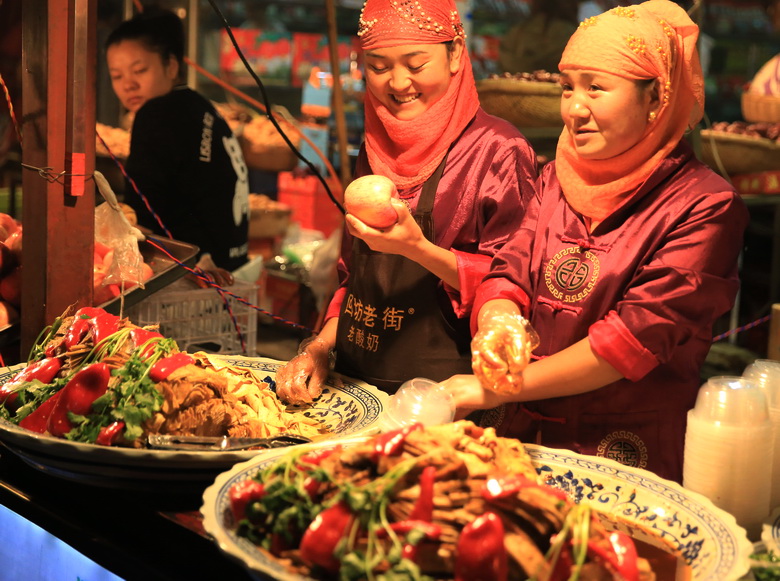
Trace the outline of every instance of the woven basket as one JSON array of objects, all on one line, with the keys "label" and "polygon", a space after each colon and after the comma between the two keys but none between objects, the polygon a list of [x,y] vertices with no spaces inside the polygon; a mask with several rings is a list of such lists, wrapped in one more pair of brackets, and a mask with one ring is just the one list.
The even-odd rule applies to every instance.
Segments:
[{"label": "woven basket", "polygon": [[764,122],[773,123],[780,122],[780,97],[769,95],[764,95],[747,92],[742,93],[741,102],[742,113],[745,120],[753,123]]},{"label": "woven basket", "polygon": [[526,81],[499,78],[501,79],[488,79],[477,81],[476,85],[482,107],[486,112],[509,121],[519,128],[534,127],[550,127],[563,126],[560,110],[560,103],[562,90],[558,83]]},{"label": "woven basket", "polygon": [[[718,172],[730,175],[759,172],[780,169],[780,145],[772,140],[709,130],[702,130],[702,161]],[[716,157],[721,161],[719,166]]]}]

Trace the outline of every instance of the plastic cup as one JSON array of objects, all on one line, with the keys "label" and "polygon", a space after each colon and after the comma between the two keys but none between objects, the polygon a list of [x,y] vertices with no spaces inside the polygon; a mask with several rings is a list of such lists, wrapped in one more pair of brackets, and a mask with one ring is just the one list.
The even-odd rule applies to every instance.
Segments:
[{"label": "plastic cup", "polygon": [[746,378],[737,376],[720,376],[710,378],[700,389],[692,412],[695,417],[704,421],[721,423],[726,425],[747,426],[754,426],[770,420],[766,394],[759,388],[758,384]]},{"label": "plastic cup", "polygon": [[734,515],[738,523],[748,531],[752,539],[769,510],[772,493],[772,474],[766,467],[772,463],[774,451],[773,427],[765,391],[757,382],[745,377],[721,376],[711,378],[700,388],[694,408],[689,411],[684,450],[683,486],[706,496],[717,506]]},{"label": "plastic cup", "polygon": [[768,406],[771,408],[780,410],[780,361],[764,359],[758,359],[746,367],[743,376],[757,384],[763,389],[766,395]]},{"label": "plastic cup", "polygon": [[772,466],[772,493],[770,503],[771,508],[780,507],[780,361],[764,359],[758,359],[746,367],[743,376],[759,385],[766,395],[769,408],[769,414],[773,427],[774,451]]},{"label": "plastic cup", "polygon": [[421,423],[425,426],[438,425],[451,422],[454,417],[455,410],[450,393],[437,382],[424,378],[414,378],[402,384],[396,393],[390,397],[381,423],[383,431],[388,431],[416,423]]}]

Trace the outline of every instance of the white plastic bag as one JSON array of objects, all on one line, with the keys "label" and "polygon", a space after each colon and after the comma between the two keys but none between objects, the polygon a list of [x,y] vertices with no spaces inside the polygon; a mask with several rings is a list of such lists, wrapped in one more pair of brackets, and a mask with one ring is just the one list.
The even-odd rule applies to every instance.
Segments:
[{"label": "white plastic bag", "polygon": [[146,239],[143,234],[129,223],[117,200],[113,191],[104,176],[100,172],[94,171],[94,177],[100,193],[106,201],[95,208],[95,240],[109,247],[112,252],[113,259],[108,264],[104,263],[105,275],[102,285],[117,284],[122,288],[136,284],[144,288],[143,267],[143,259],[137,241]]}]

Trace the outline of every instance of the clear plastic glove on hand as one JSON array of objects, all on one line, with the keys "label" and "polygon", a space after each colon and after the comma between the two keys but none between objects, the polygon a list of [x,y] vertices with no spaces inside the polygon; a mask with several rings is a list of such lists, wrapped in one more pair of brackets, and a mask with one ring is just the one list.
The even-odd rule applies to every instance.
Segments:
[{"label": "clear plastic glove on hand", "polygon": [[330,349],[324,340],[318,337],[313,337],[301,343],[298,354],[276,373],[276,393],[280,400],[296,405],[310,403],[322,393],[322,389],[330,370]]},{"label": "clear plastic glove on hand", "polygon": [[474,336],[471,343],[472,361],[472,370],[483,386],[501,394],[517,394],[522,390],[523,384],[522,372],[530,361],[531,352],[539,345],[538,335],[527,320],[518,314],[502,313],[491,314],[489,312],[482,316],[478,332]]},{"label": "clear plastic glove on hand", "polygon": [[464,419],[474,410],[494,408],[508,401],[506,396],[489,389],[484,388],[476,376],[470,374],[454,375],[440,384],[450,395],[451,403],[456,409],[454,420]]}]

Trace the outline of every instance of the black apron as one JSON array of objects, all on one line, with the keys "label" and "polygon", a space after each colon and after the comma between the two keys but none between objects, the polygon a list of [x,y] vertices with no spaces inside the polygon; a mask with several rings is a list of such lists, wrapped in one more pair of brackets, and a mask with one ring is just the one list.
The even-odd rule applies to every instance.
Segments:
[{"label": "black apron", "polygon": [[[336,370],[345,375],[362,380],[392,394],[406,380],[417,377],[441,381],[456,374],[471,373],[469,318],[457,319],[439,278],[415,262],[399,255],[373,252],[363,240],[355,238],[352,251],[350,279],[340,313],[336,345]],[[435,241],[432,211],[437,187],[446,162],[446,156],[435,172],[423,185],[414,218],[429,241]]]}]

